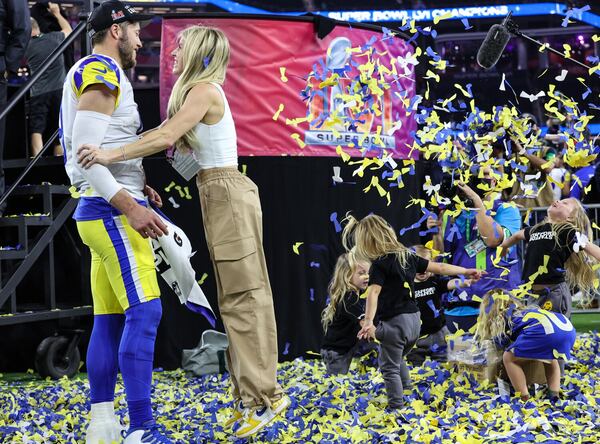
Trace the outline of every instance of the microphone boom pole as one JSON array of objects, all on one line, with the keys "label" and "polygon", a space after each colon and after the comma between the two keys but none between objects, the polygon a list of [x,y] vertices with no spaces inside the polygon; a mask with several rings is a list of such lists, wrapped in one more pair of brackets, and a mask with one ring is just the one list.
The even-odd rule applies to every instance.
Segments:
[{"label": "microphone boom pole", "polygon": [[564,54],[548,45],[541,42],[525,34],[520,31],[518,26],[511,18],[512,12],[510,12],[504,20],[503,25],[507,28],[508,32],[515,36],[521,37],[535,44],[540,47],[543,47],[550,51],[583,67],[589,70],[593,68],[575,59],[568,57]]}]

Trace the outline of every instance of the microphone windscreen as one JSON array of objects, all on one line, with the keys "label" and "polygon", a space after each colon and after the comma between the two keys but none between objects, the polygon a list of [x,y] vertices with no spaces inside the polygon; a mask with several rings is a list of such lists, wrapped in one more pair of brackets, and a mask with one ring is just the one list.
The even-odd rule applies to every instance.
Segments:
[{"label": "microphone windscreen", "polygon": [[504,25],[494,24],[491,28],[481,46],[477,55],[477,61],[480,66],[486,69],[489,69],[497,63],[511,37],[511,35]]}]

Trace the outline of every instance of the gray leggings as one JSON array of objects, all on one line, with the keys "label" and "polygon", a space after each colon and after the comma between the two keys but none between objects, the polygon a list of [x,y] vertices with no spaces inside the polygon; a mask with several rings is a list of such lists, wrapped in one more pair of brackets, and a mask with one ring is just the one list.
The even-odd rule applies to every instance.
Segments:
[{"label": "gray leggings", "polygon": [[547,289],[537,292],[537,298],[533,297],[529,298],[528,303],[533,303],[545,310],[561,313],[570,319],[571,317],[572,303],[572,296],[570,288],[566,282],[555,285],[549,285]]},{"label": "gray leggings", "polygon": [[405,357],[417,341],[420,333],[420,312],[413,313],[403,313],[385,321],[380,321],[376,330],[376,336],[381,344],[379,359],[380,369],[383,376],[388,397],[388,408],[393,409],[400,408],[403,404],[403,390],[412,387],[412,383],[407,365],[405,361]]},{"label": "gray leggings", "polygon": [[345,353],[340,353],[336,351],[328,349],[321,349],[320,352],[324,363],[326,367],[327,373],[332,374],[347,374],[349,370],[353,356],[358,346],[358,344]]},{"label": "gray leggings", "polygon": [[[537,305],[541,308],[545,310],[561,313],[569,319],[571,318],[572,304],[572,296],[570,288],[566,282],[555,285],[549,285],[547,289],[537,292],[538,298],[530,297],[527,303],[532,303]],[[565,370],[565,361],[561,359],[558,360],[561,371],[561,376],[564,376]]]}]

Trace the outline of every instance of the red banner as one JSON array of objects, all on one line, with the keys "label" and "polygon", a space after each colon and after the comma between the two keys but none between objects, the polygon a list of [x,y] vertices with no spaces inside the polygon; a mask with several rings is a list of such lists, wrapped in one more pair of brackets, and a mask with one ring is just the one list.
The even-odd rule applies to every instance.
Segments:
[{"label": "red banner", "polygon": [[[171,53],[175,46],[178,33],[187,27],[198,24],[219,28],[225,32],[231,44],[231,58],[224,87],[235,120],[239,155],[279,156],[283,155],[336,156],[336,146],[341,145],[347,153],[356,156],[362,155],[357,149],[345,148],[374,144],[389,151],[395,157],[406,158],[412,141],[411,132],[416,130],[416,123],[412,116],[407,116],[406,107],[415,95],[414,66],[409,64],[400,65],[400,59],[409,58],[415,49],[400,38],[385,38],[380,32],[337,25],[323,40],[317,37],[313,22],[281,19],[256,19],[240,17],[221,18],[163,18],[160,72],[161,115],[164,119],[169,95],[175,80],[172,70],[173,61]],[[325,115],[339,105],[339,95],[361,68],[357,62],[349,63],[351,49],[358,50],[366,45],[374,48],[378,65],[390,67],[395,64],[402,66],[392,80],[395,86],[386,89],[369,103],[370,111],[354,116],[350,107],[342,109],[356,124],[349,130],[348,125],[328,126],[316,117]],[[328,72],[345,67],[338,81],[330,86],[320,86],[319,94],[306,101],[301,92],[306,89],[309,74],[326,68]],[[289,124],[292,119],[306,120],[295,125]],[[362,143],[355,143],[358,137]],[[320,83],[313,77],[312,82]]]}]

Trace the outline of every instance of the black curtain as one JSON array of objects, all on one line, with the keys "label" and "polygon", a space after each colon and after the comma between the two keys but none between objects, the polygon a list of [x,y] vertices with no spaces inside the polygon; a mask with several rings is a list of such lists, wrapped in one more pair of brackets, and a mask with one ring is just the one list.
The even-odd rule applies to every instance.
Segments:
[{"label": "black curtain", "polygon": [[[372,212],[383,217],[399,230],[416,222],[422,214],[417,206],[406,207],[410,198],[420,195],[422,172],[418,163],[415,176],[405,176],[405,188],[391,188],[391,205],[373,189],[366,195],[362,189],[369,185],[373,173],[368,171],[364,178],[352,177],[352,171],[358,167],[345,165],[339,158],[283,157],[244,157],[239,160],[240,167],[259,187],[263,213],[265,251],[273,293],[278,330],[279,360],[293,359],[310,351],[319,351],[322,338],[320,315],[328,298],[326,289],[337,257],[343,252],[340,233],[336,231],[336,225],[329,220],[335,211],[339,224],[348,210],[359,218]],[[201,213],[195,181],[186,182],[161,158],[151,158],[144,161],[148,183],[161,193],[166,214],[186,232],[198,253],[191,259],[199,279],[205,273],[209,274],[201,286],[213,307],[217,309],[214,275],[207,250],[201,220]],[[204,318],[183,308],[170,289],[162,286],[163,316],[159,330],[156,347],[155,366],[170,369],[180,367],[182,349],[196,347],[202,332],[210,326]],[[347,183],[332,185],[333,166],[341,166],[341,175]],[[407,245],[418,242],[418,229],[406,233],[401,239]],[[298,242],[303,242],[296,255],[291,247]],[[223,331],[219,320],[216,329]],[[380,176],[383,170],[373,172]]]}]

